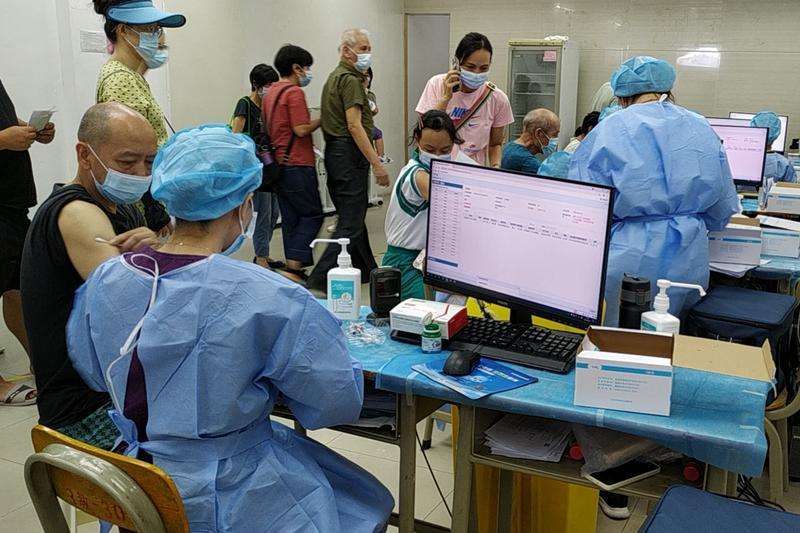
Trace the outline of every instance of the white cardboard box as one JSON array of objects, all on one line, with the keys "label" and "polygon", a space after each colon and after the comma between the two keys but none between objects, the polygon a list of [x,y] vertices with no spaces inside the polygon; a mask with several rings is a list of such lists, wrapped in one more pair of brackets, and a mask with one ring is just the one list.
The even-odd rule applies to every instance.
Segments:
[{"label": "white cardboard box", "polygon": [[791,231],[771,228],[762,228],[762,254],[767,255],[794,258],[800,257],[800,232]]},{"label": "white cardboard box", "polygon": [[574,401],[576,405],[669,416],[674,366],[770,382],[776,373],[768,341],[760,348],[702,338],[592,326],[587,332],[582,349],[576,360]]},{"label": "white cardboard box", "polygon": [[718,263],[728,263],[759,266],[762,249],[762,231],[756,220],[754,225],[739,223],[730,223],[724,230],[709,232],[709,262]]},{"label": "white cardboard box", "polygon": [[762,228],[762,255],[768,255],[795,258],[800,257],[800,223],[776,217],[762,215],[757,217],[761,224]]},{"label": "white cardboard box", "polygon": [[433,321],[439,324],[442,338],[449,339],[466,326],[468,318],[466,307],[447,303],[415,299],[406,299],[390,311],[390,329],[415,334],[422,334],[424,325]]},{"label": "white cardboard box", "polygon": [[777,213],[800,214],[800,184],[780,182],[771,187],[767,195],[767,202],[766,211]]},{"label": "white cardboard box", "polygon": [[[575,378],[575,405],[666,416],[670,414],[673,373],[671,358],[673,338],[671,334],[617,330],[606,328],[590,328],[584,340],[583,350],[577,355]],[[624,346],[613,341],[620,333],[625,336],[642,336],[645,342],[657,345],[659,355],[638,355],[622,352]],[[621,351],[614,351],[616,345]]]}]

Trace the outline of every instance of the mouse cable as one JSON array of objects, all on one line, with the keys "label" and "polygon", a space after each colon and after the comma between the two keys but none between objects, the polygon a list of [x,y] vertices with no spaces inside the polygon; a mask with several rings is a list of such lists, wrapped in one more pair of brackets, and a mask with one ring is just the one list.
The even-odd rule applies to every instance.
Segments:
[{"label": "mouse cable", "polygon": [[426,451],[423,447],[422,442],[418,433],[415,428],[415,436],[428,468],[438,492],[447,512],[452,520],[452,512],[446,500],[446,498],[440,486],[433,469],[427,457]]}]

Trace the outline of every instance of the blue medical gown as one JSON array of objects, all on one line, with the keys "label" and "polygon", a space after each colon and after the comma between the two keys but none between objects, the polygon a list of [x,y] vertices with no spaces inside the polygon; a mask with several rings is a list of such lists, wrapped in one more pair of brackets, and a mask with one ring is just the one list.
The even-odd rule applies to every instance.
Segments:
[{"label": "blue medical gown", "polygon": [[[588,134],[574,154],[570,163],[569,178],[581,181],[609,185],[615,188],[615,196],[605,295],[607,305],[604,323],[615,327],[618,322],[620,284],[624,272],[648,278],[656,295],[655,283],[658,278],[707,286],[709,274],[707,230],[722,230],[738,208],[738,200],[725,153],[719,139],[703,117],[669,102],[637,104],[609,116]],[[670,312],[677,316],[698,298],[693,295],[687,297],[687,291],[673,288],[670,292]]]},{"label": "blue medical gown", "polygon": [[[279,393],[305,428],[312,429],[357,421],[363,400],[363,378],[359,363],[351,358],[337,319],[300,287],[260,267],[215,254],[209,258],[159,276],[155,304],[147,310],[154,278],[115,258],[102,264],[76,293],[74,309],[68,324],[68,344],[71,362],[88,385],[97,391],[110,391],[116,407],[112,414],[132,455],[141,449],[153,456],[153,462],[171,476],[181,493],[192,532],[383,532],[394,502],[389,492],[372,475],[327,448],[277,423],[270,423],[269,416]],[[142,316],[146,316],[135,351],[143,371],[146,394],[146,436],[137,434],[136,425],[121,412],[125,401],[136,397],[130,377],[132,354],[120,356],[120,347]]]},{"label": "blue medical gown", "polygon": [[784,182],[797,183],[797,178],[796,171],[789,161],[781,154],[771,152],[766,154],[764,173],[765,177],[774,179],[777,182]]}]

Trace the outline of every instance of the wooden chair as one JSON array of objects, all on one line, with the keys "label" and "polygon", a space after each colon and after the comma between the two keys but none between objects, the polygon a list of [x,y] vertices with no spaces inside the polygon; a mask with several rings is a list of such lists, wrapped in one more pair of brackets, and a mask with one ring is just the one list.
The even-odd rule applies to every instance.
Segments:
[{"label": "wooden chair", "polygon": [[32,430],[32,439],[35,453],[28,458],[25,465],[25,480],[32,501],[45,533],[67,533],[69,529],[58,498],[86,513],[125,529],[146,533],[188,533],[189,529],[181,498],[174,483],[164,471],[150,464],[88,445],[38,424]]}]

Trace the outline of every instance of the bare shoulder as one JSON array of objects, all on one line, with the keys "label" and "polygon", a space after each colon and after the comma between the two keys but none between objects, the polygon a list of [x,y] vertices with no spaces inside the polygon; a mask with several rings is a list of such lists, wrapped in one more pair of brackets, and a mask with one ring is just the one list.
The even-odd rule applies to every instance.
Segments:
[{"label": "bare shoulder", "polygon": [[108,217],[102,209],[96,205],[82,200],[76,200],[67,204],[61,209],[58,219],[58,225],[63,237],[67,241],[76,238],[80,238],[90,233],[94,236],[110,239],[114,237],[114,232]]}]

